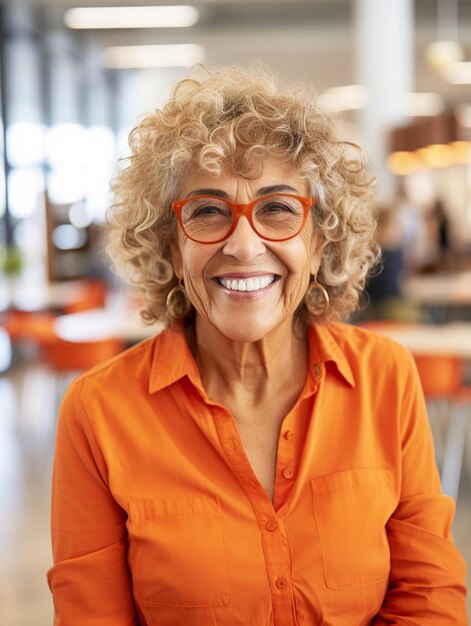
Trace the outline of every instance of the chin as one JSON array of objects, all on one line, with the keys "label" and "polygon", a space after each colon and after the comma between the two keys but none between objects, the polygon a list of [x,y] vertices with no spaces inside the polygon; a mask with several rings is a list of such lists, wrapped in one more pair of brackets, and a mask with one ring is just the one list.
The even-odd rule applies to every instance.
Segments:
[{"label": "chin", "polygon": [[263,340],[279,325],[275,323],[269,323],[268,320],[258,321],[255,319],[243,319],[239,318],[233,321],[228,320],[223,323],[213,323],[216,328],[229,340],[239,343],[252,343]]},{"label": "chin", "polygon": [[225,329],[220,329],[220,332],[228,339],[236,343],[254,343],[263,340],[270,332],[246,332],[242,329],[231,329],[229,330]]}]

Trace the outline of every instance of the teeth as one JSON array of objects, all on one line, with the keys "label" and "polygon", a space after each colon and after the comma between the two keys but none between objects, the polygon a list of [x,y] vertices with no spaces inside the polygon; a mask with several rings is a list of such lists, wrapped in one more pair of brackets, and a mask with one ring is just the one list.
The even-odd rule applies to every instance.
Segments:
[{"label": "teeth", "polygon": [[256,291],[262,289],[266,287],[270,284],[274,282],[276,276],[272,275],[270,276],[266,276],[254,278],[250,278],[246,280],[238,279],[233,280],[220,278],[219,281],[224,287],[231,290],[240,291]]}]

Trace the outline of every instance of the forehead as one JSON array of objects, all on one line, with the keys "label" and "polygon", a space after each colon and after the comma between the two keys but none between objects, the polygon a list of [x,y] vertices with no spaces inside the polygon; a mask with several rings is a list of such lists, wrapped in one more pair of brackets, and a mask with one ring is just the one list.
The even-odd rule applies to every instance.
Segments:
[{"label": "forehead", "polygon": [[255,193],[261,188],[274,185],[285,184],[294,188],[299,194],[304,195],[307,189],[307,184],[299,175],[293,164],[282,158],[271,156],[263,157],[263,162],[260,169],[255,177],[244,177],[235,173],[231,166],[227,165],[222,168],[219,175],[213,174],[195,165],[190,168],[183,181],[180,194],[186,194],[198,189],[212,188],[225,190],[229,193],[233,192],[241,185]]}]

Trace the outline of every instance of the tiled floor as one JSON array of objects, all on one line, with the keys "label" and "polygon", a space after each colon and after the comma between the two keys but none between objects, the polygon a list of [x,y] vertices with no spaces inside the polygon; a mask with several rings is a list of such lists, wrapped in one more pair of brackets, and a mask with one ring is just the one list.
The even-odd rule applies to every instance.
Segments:
[{"label": "tiled floor", "polygon": [[[55,425],[55,408],[47,373],[42,367],[30,366],[27,372],[22,370],[0,376],[0,530],[2,539],[0,553],[0,625],[5,626],[49,626],[52,622],[52,604],[46,581],[45,573],[51,562],[49,535],[49,513],[50,481]],[[454,526],[455,541],[470,565],[471,563],[471,487],[463,480]],[[471,602],[468,598],[469,611],[471,615]],[[471,582],[471,576],[468,572],[468,586]]]}]

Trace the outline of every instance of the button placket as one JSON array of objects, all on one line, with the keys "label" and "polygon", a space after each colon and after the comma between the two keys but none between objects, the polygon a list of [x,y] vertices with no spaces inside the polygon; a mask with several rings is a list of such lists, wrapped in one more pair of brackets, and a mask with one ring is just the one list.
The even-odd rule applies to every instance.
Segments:
[{"label": "button placket", "polygon": [[[289,556],[286,551],[282,518],[275,521],[276,516],[271,502],[267,497],[263,488],[255,477],[238,435],[235,423],[229,418],[231,414],[218,407],[213,409],[214,421],[221,445],[224,450],[227,461],[251,503],[257,518],[261,534],[263,554],[267,570],[269,584],[275,609],[275,626],[294,626],[291,621],[292,614],[290,593],[285,591],[289,586],[288,577],[290,569]],[[291,462],[291,455],[282,461],[281,468]],[[286,450],[294,449],[293,443],[285,441]]]}]

